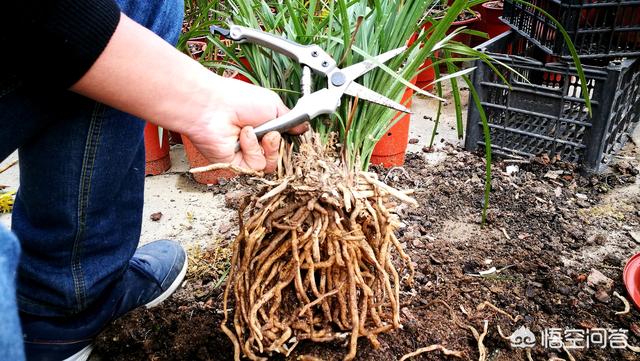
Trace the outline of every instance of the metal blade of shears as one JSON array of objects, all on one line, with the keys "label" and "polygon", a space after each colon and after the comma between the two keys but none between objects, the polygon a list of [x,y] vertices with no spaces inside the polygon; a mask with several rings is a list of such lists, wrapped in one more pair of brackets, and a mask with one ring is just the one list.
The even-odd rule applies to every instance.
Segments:
[{"label": "metal blade of shears", "polygon": [[404,106],[364,86],[354,82],[351,82],[347,88],[345,89],[344,93],[352,96],[364,100],[377,104],[406,113],[411,113],[411,111]]},{"label": "metal blade of shears", "polygon": [[341,70],[349,79],[354,80],[365,74],[371,70],[377,67],[381,64],[400,54],[405,51],[408,47],[405,46],[386,52],[375,57],[347,67]]}]

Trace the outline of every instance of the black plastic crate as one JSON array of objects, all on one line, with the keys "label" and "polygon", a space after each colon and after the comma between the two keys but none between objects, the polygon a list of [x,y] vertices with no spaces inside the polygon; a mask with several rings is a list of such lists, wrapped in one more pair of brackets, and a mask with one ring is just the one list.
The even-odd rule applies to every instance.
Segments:
[{"label": "black plastic crate", "polygon": [[[530,157],[546,153],[551,156],[558,155],[561,160],[580,163],[588,170],[598,171],[625,142],[640,118],[640,60],[626,60],[607,63],[603,66],[583,65],[593,111],[592,119],[588,114],[575,68],[565,63],[548,63],[549,56],[527,40],[511,32],[507,32],[479,46],[496,60],[495,65],[511,85],[511,90],[484,62],[476,62],[477,69],[473,72],[473,83],[479,95],[489,123],[493,153]],[[481,120],[474,102],[470,98],[465,147],[470,150],[485,146]],[[508,65],[523,76],[516,75],[498,62]]]},{"label": "black plastic crate", "polygon": [[[547,12],[562,24],[575,46],[580,58],[624,57],[640,56],[640,0],[531,0],[528,2],[541,8]],[[513,29],[533,42],[549,54],[557,55],[565,59],[570,59],[570,54],[561,33],[557,30],[557,26],[545,16],[531,6],[509,0],[505,0],[502,20]]]}]

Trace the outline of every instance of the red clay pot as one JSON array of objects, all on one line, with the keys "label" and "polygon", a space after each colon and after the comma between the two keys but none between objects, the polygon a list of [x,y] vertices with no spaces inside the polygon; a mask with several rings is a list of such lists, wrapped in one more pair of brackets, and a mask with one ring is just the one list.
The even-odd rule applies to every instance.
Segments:
[{"label": "red clay pot", "polygon": [[[479,9],[480,5],[474,5],[476,6],[472,6],[471,9],[477,12],[479,11]],[[451,6],[454,2],[454,0],[448,0],[447,3],[447,5]]]},{"label": "red clay pot", "polygon": [[487,33],[490,39],[504,32],[509,30],[509,26],[502,22],[499,18],[503,12],[503,3],[500,1],[490,1],[482,4],[480,9],[481,19],[481,31]]},{"label": "red clay pot", "polygon": [[[477,24],[481,21],[481,15],[476,12],[475,17],[464,20],[458,21],[454,21],[447,32],[449,34],[459,27],[463,27],[470,28]],[[471,34],[459,34],[452,39],[469,46],[471,45]]]},{"label": "red clay pot", "polygon": [[[562,87],[563,83],[562,74],[553,72],[542,72],[542,85],[548,86],[552,88]],[[544,59],[545,64],[557,62],[560,60],[558,57],[549,54],[545,54]]]},{"label": "red clay pot", "polygon": [[[378,142],[374,148],[370,160],[370,164],[381,165],[387,168],[396,166],[400,166],[404,164],[406,149],[408,144],[410,120],[410,114],[398,113],[395,119],[402,117],[391,128]],[[412,103],[413,89],[407,88],[403,96],[401,103],[410,109]],[[417,79],[414,78],[411,82],[415,84]]]},{"label": "red clay pot", "polygon": [[[212,163],[200,153],[186,135],[183,135],[182,138],[187,159],[191,168],[206,166]],[[206,172],[193,174],[194,180],[199,183],[204,184],[218,184],[221,179],[230,179],[236,176],[236,173],[230,170],[213,170]]]},{"label": "red clay pot", "polygon": [[158,131],[158,126],[147,122],[144,131],[145,153],[146,162],[145,167],[145,175],[157,175],[163,173],[171,167],[171,162],[169,152],[170,146],[168,132],[164,129],[162,137],[162,147],[160,143]]}]

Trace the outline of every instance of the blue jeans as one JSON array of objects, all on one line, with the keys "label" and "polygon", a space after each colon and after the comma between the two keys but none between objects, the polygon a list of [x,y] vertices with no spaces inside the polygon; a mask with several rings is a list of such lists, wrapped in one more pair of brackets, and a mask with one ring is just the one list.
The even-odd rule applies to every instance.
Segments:
[{"label": "blue jeans", "polygon": [[20,323],[17,310],[15,292],[15,279],[16,267],[18,263],[19,251],[19,244],[17,238],[7,230],[0,226],[0,326],[0,360],[17,360],[19,361],[24,359],[24,351],[22,343],[22,335],[20,331]]},{"label": "blue jeans", "polygon": [[[68,91],[54,92],[16,82],[0,83],[0,160],[19,148],[20,170],[20,185],[13,210],[12,229],[22,248],[17,274],[17,302],[20,312],[37,316],[71,316],[89,308],[122,275],[138,244],[141,226],[145,168],[143,132],[144,121]],[[121,11],[173,44],[177,41],[182,24],[183,0],[118,0]],[[1,261],[17,251],[3,246],[0,250],[0,298],[12,294],[11,282],[4,282],[14,264],[5,264]],[[0,229],[0,244],[10,243],[14,236]],[[4,322],[0,328],[0,346],[7,328]],[[4,302],[0,302],[0,314],[4,314]],[[11,332],[20,333],[15,327]]]}]

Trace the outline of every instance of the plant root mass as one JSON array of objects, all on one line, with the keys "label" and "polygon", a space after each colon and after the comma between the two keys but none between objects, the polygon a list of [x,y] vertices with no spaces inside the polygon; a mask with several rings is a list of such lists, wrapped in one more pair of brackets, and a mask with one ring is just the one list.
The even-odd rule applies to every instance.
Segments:
[{"label": "plant root mass", "polygon": [[387,186],[373,173],[355,170],[342,163],[331,142],[325,145],[315,136],[306,136],[294,154],[291,145],[282,147],[276,181],[264,180],[265,185],[240,209],[240,231],[234,243],[231,267],[223,302],[225,319],[221,327],[234,345],[236,361],[243,355],[252,360],[264,360],[273,352],[288,355],[300,341],[326,342],[345,339],[349,345],[344,360],[353,360],[356,356],[358,337],[366,337],[374,347],[380,346],[376,335],[400,328],[400,289],[402,281],[411,284],[414,271],[409,257],[404,251],[394,233],[401,224],[394,210],[397,202],[416,203],[407,194]]}]

